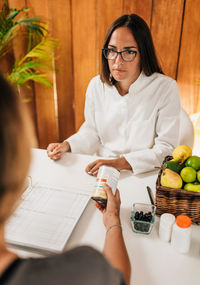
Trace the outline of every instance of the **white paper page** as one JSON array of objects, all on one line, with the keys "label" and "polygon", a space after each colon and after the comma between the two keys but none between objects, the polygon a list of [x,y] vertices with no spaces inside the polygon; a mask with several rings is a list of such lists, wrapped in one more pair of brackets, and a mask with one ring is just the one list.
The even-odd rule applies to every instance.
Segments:
[{"label": "white paper page", "polygon": [[61,252],[64,248],[65,245],[77,222],[85,208],[91,196],[85,192],[81,192],[81,190],[71,186],[67,189],[57,188],[50,186],[40,185],[36,185],[31,188],[29,188],[23,193],[21,201],[18,207],[11,218],[9,220],[6,227],[6,239],[7,243],[31,248],[34,249],[38,249],[49,252]]}]

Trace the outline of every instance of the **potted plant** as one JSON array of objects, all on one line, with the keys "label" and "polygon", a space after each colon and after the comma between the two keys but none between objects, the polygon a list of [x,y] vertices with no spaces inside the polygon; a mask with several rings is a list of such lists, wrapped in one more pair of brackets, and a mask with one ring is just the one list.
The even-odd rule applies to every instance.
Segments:
[{"label": "potted plant", "polygon": [[[53,52],[57,44],[57,40],[48,36],[48,28],[42,20],[36,17],[28,17],[26,14],[29,9],[22,9],[18,10],[9,8],[5,2],[0,12],[0,61],[3,62],[6,57],[7,61],[7,65],[1,66],[1,72],[3,72],[12,84],[18,87],[23,85],[28,86],[31,80],[43,85],[51,87],[52,83],[45,71],[52,68],[53,56]],[[25,38],[26,43],[26,47],[22,55],[21,53],[17,55],[14,51],[15,47],[17,41],[24,41]]]}]

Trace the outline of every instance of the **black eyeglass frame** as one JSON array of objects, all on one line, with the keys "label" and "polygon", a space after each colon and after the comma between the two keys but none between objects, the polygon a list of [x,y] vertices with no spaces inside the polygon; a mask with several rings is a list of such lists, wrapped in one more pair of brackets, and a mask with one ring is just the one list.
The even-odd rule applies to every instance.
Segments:
[{"label": "black eyeglass frame", "polygon": [[[134,61],[138,53],[138,51],[133,51],[131,49],[131,52],[132,52],[136,55],[135,56],[132,60],[125,60],[123,57],[123,53],[128,52],[126,51],[130,51],[130,50],[126,50],[122,51],[119,52],[108,48],[102,48],[102,50],[104,57],[108,60],[116,60],[116,59],[119,53],[123,61],[127,62],[131,62]],[[108,51],[110,50],[116,54],[115,58],[111,59],[108,59],[106,55],[107,50]]]}]

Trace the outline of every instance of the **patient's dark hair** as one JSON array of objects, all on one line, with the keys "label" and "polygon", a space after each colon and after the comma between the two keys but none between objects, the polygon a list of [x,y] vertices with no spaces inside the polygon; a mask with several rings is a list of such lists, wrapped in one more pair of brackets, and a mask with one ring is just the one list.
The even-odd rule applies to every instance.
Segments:
[{"label": "patient's dark hair", "polygon": [[28,170],[30,159],[30,131],[31,127],[28,115],[26,112],[18,94],[16,94],[14,90],[4,77],[0,74],[0,224],[4,222],[12,212],[13,206],[21,192]]},{"label": "patient's dark hair", "polygon": [[[116,29],[120,27],[128,27],[133,35],[137,43],[141,61],[141,71],[143,71],[146,76],[151,76],[154,72],[163,73],[157,58],[153,42],[150,30],[147,24],[142,18],[135,14],[128,15],[124,15],[115,20],[111,25],[107,33],[104,44],[103,48],[107,48],[110,41],[111,36]],[[114,78],[110,79],[110,72],[108,64],[108,60],[104,56],[102,50],[102,65],[101,80],[106,83],[113,86],[116,82]]]}]

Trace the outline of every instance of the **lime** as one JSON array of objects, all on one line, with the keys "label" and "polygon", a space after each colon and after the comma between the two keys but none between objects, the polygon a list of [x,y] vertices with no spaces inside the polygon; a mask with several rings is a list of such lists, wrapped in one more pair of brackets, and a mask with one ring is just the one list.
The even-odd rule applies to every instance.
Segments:
[{"label": "lime", "polygon": [[180,175],[182,177],[183,181],[187,183],[192,182],[194,182],[196,179],[196,174],[197,176],[195,169],[191,167],[185,167],[181,170]]},{"label": "lime", "polygon": [[198,171],[197,172],[197,179],[200,183],[200,170]]},{"label": "lime", "polygon": [[200,168],[200,157],[196,156],[191,156],[186,160],[185,165],[186,166],[191,167],[195,169],[195,170],[199,170]]}]

